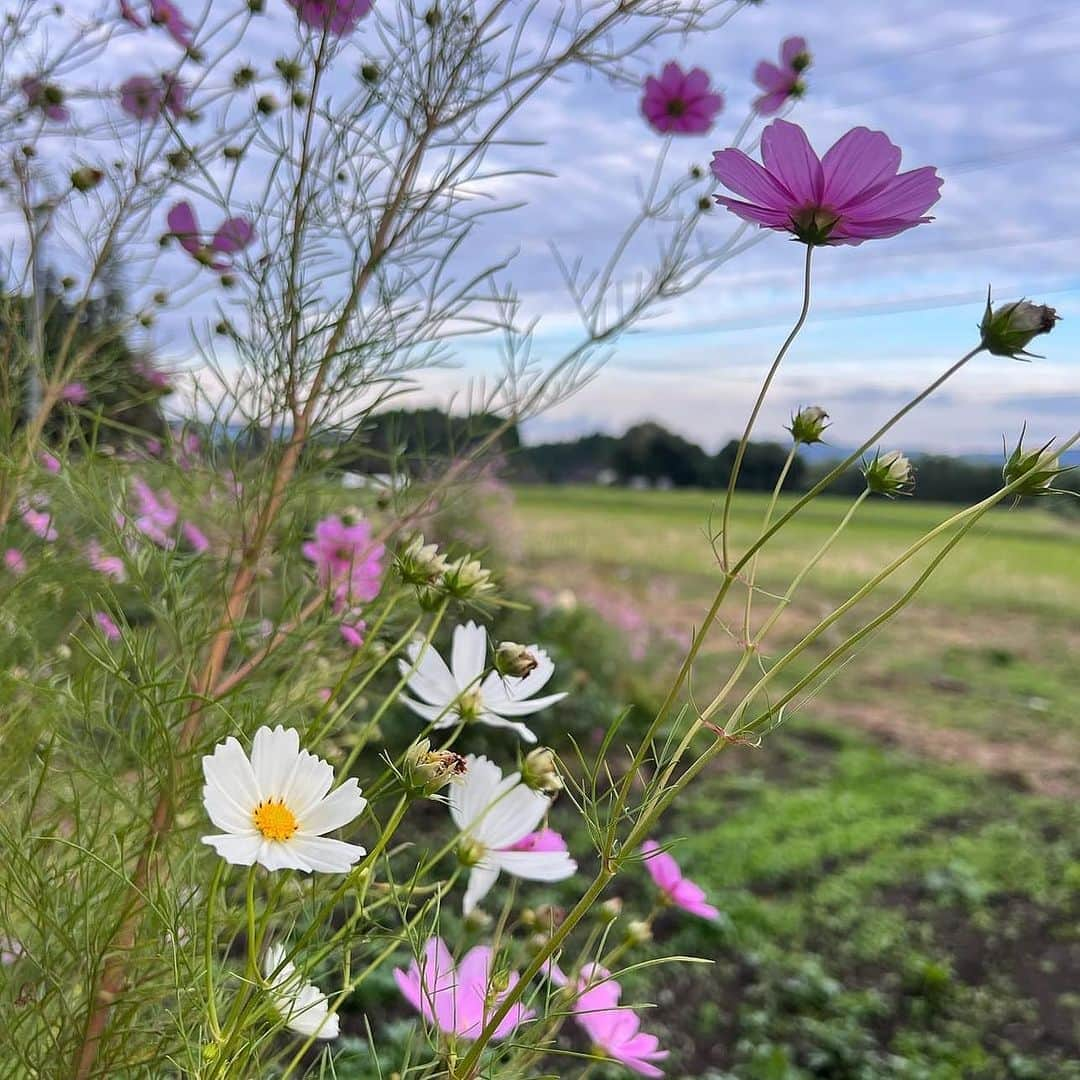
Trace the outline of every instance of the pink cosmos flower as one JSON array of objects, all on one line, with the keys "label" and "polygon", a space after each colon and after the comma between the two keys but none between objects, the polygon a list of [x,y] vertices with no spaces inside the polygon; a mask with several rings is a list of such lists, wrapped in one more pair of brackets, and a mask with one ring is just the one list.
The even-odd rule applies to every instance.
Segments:
[{"label": "pink cosmos flower", "polygon": [[[403,995],[429,1023],[434,1023],[444,1034],[476,1039],[500,1002],[520,978],[516,972],[510,972],[507,988],[496,995],[490,991],[493,952],[489,946],[477,946],[468,951],[457,966],[441,938],[428,939],[419,963],[414,959],[407,972],[399,968],[394,971],[395,980]],[[514,1005],[496,1028],[492,1038],[501,1040],[535,1015],[519,1002]]]},{"label": "pink cosmos flower", "polygon": [[336,36],[351,33],[359,22],[372,9],[372,0],[288,0],[289,5],[296,10],[300,21],[317,30],[324,30]]},{"label": "pink cosmos flower", "polygon": [[788,232],[807,245],[857,245],[866,240],[891,237],[932,219],[924,214],[938,199],[942,181],[932,166],[897,174],[902,152],[881,132],[858,127],[844,134],[820,160],[799,126],[777,119],[765,129],[761,141],[763,166],[758,164],[741,151],[731,148],[715,152],[711,168],[717,179],[743,199],[717,195],[715,200],[743,219],[771,229]]},{"label": "pink cosmos flower", "polygon": [[811,60],[805,39],[801,37],[789,37],[781,45],[780,66],[764,61],[759,62],[754,72],[754,82],[764,91],[754,102],[754,109],[761,115],[775,114],[788,100],[801,97],[806,90],[801,74],[810,66]]},{"label": "pink cosmos flower", "polygon": [[59,392],[58,399],[63,402],[76,405],[84,405],[89,399],[89,393],[85,385],[80,382],[71,382],[62,387]]},{"label": "pink cosmos flower", "polygon": [[53,474],[58,474],[61,470],[61,464],[58,458],[54,455],[47,451],[42,451],[39,457],[41,465],[49,472]]},{"label": "pink cosmos flower", "polygon": [[119,6],[121,18],[137,28],[141,29],[145,29],[147,25],[146,21],[136,12],[128,0],[119,0]]},{"label": "pink cosmos flower", "polygon": [[120,630],[116,623],[106,612],[99,611],[94,613],[93,617],[95,622],[108,641],[113,642],[120,640],[121,636]]},{"label": "pink cosmos flower", "polygon": [[646,869],[668,902],[702,918],[713,920],[719,917],[718,909],[705,902],[705,893],[699,886],[684,877],[675,859],[669,854],[660,850],[659,846],[654,840],[648,840],[641,846]]},{"label": "pink cosmos flower", "polygon": [[3,558],[4,565],[7,570],[16,576],[20,576],[26,572],[27,568],[27,563],[25,558],[19,550],[14,548],[10,548],[5,550]]},{"label": "pink cosmos flower", "polygon": [[14,964],[24,955],[24,949],[21,943],[16,939],[6,934],[0,935],[0,965],[7,966]]},{"label": "pink cosmos flower", "polygon": [[194,211],[189,202],[184,201],[175,205],[170,211],[167,218],[169,228],[180,244],[195,260],[220,273],[230,269],[231,261],[218,256],[232,256],[247,247],[254,238],[254,226],[246,219],[241,217],[229,218],[218,229],[207,245],[201,237]]},{"label": "pink cosmos flower", "polygon": [[126,577],[126,571],[123,561],[120,557],[106,555],[97,541],[90,541],[86,548],[86,557],[92,569],[118,582],[124,581]]},{"label": "pink cosmos flower", "polygon": [[568,852],[568,847],[562,836],[556,831],[549,828],[545,828],[528,834],[520,840],[510,846],[505,850],[524,852]]},{"label": "pink cosmos flower", "polygon": [[49,511],[26,505],[20,511],[20,517],[24,524],[41,539],[47,542],[54,542],[58,536],[58,532],[52,524],[52,519]]},{"label": "pink cosmos flower", "polygon": [[339,630],[342,637],[352,648],[359,649],[364,644],[364,634],[366,630],[366,622],[362,619],[355,619],[350,612],[349,618],[353,620],[348,622],[344,621],[339,624]]},{"label": "pink cosmos flower", "polygon": [[190,48],[193,41],[191,27],[183,18],[178,8],[169,0],[150,0],[150,21],[157,25],[163,26],[177,44],[186,49]]},{"label": "pink cosmos flower", "polygon": [[175,547],[175,541],[168,532],[176,525],[178,518],[178,509],[171,495],[167,492],[156,493],[145,481],[138,477],[133,477],[131,484],[136,503],[135,527],[146,536],[161,547],[168,549]]},{"label": "pink cosmos flower", "polygon": [[665,65],[659,78],[648,76],[645,81],[645,91],[641,105],[642,111],[650,125],[658,132],[678,134],[703,134],[709,130],[716,116],[723,108],[724,100],[721,94],[709,91],[710,78],[704,70],[695,68],[685,73],[677,63],[671,61]]},{"label": "pink cosmos flower", "polygon": [[335,589],[336,604],[340,609],[352,602],[371,601],[381,589],[383,545],[373,542],[370,523],[363,519],[347,525],[336,515],[317,522],[314,540],[303,543],[301,550],[305,558],[316,565],[321,586]]},{"label": "pink cosmos flower", "polygon": [[[660,1050],[657,1037],[640,1031],[640,1019],[632,1009],[619,1005],[621,987],[602,966],[588,963],[582,970],[577,983],[578,995],[573,1004],[575,1019],[586,1033],[594,1047],[638,1074],[649,1077],[662,1077],[664,1073],[652,1063],[666,1059],[670,1052]],[[556,985],[566,986],[570,980],[553,964],[549,964],[548,975]]]},{"label": "pink cosmos flower", "polygon": [[210,542],[206,535],[194,524],[190,522],[183,522],[181,526],[182,533],[188,545],[195,553],[200,554],[204,553],[211,547]]},{"label": "pink cosmos flower", "polygon": [[156,119],[164,108],[178,120],[185,115],[187,102],[187,88],[183,82],[171,76],[163,76],[158,79],[135,74],[120,85],[121,107],[129,114],[139,119]]},{"label": "pink cosmos flower", "polygon": [[44,82],[37,77],[27,76],[21,80],[20,86],[30,106],[41,110],[47,119],[60,123],[67,122],[70,118],[70,111],[62,104],[63,98],[62,92],[56,86]]}]

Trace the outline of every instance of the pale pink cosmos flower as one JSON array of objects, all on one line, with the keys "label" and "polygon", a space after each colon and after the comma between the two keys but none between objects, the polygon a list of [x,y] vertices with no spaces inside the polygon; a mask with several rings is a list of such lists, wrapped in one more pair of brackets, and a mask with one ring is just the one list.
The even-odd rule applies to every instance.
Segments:
[{"label": "pale pink cosmos flower", "polygon": [[154,24],[162,26],[167,31],[177,44],[186,49],[190,48],[193,42],[191,27],[182,16],[178,8],[169,0],[150,0],[150,19]]},{"label": "pale pink cosmos flower", "polygon": [[317,30],[324,30],[335,35],[344,35],[352,32],[363,17],[368,14],[372,7],[372,0],[288,0],[289,5],[296,11],[300,21]]},{"label": "pale pink cosmos flower", "polygon": [[366,620],[355,618],[354,613],[348,613],[348,621],[342,621],[339,625],[340,634],[347,644],[354,649],[358,649],[363,645],[366,628]]},{"label": "pale pink cosmos flower", "polygon": [[684,877],[676,861],[669,853],[662,851],[654,840],[647,840],[642,846],[645,866],[656,885],[668,902],[702,918],[713,920],[719,917],[719,910],[706,902],[704,892],[698,885]]},{"label": "pale pink cosmos flower", "polygon": [[[419,963],[414,959],[408,970],[395,969],[394,977],[404,997],[429,1023],[433,1023],[446,1035],[476,1039],[497,1007],[519,980],[518,973],[511,972],[505,989],[496,994],[490,989],[494,952],[489,946],[477,946],[467,952],[457,966],[441,938],[431,938],[426,944]],[[492,1033],[495,1040],[505,1038],[535,1015],[518,1001]]]},{"label": "pale pink cosmos flower", "polygon": [[[640,1019],[630,1007],[620,1006],[621,987],[604,967],[588,963],[582,970],[576,985],[578,995],[572,1005],[576,1021],[588,1036],[594,1049],[641,1075],[654,1078],[664,1076],[663,1072],[653,1063],[667,1058],[670,1052],[659,1049],[658,1037],[640,1031]],[[548,965],[548,976],[557,985],[564,987],[570,982],[554,963]]]},{"label": "pale pink cosmos flower", "polygon": [[89,392],[84,384],[76,381],[67,384],[62,387],[59,392],[58,399],[63,402],[76,405],[84,405],[89,399]]},{"label": "pale pink cosmos flower", "polygon": [[170,549],[175,547],[175,540],[169,533],[177,523],[179,513],[178,508],[170,493],[166,491],[157,494],[141,477],[134,477],[131,482],[132,491],[136,502],[136,516],[134,522],[135,527],[146,536],[163,548]]},{"label": "pale pink cosmos flower", "polygon": [[6,934],[0,934],[0,965],[7,966],[14,964],[24,955],[24,948],[18,940]]},{"label": "pale pink cosmos flower", "polygon": [[23,554],[18,549],[10,548],[5,550],[3,558],[4,565],[7,570],[16,576],[20,576],[26,572],[27,568],[27,563]]},{"label": "pale pink cosmos flower", "polygon": [[166,75],[156,79],[148,76],[136,75],[127,79],[120,87],[121,107],[129,114],[139,119],[156,119],[164,109],[178,120],[185,115],[187,104],[187,88],[183,82],[174,77]]},{"label": "pale pink cosmos flower", "polygon": [[46,542],[54,542],[58,537],[58,533],[52,523],[51,514],[46,510],[40,509],[30,505],[26,505],[21,508],[20,513],[21,520],[33,533]]},{"label": "pale pink cosmos flower", "polygon": [[754,107],[759,115],[771,115],[780,110],[787,101],[801,97],[806,90],[801,74],[810,66],[811,60],[805,39],[801,37],[789,37],[781,44],[781,66],[762,60],[755,69],[753,79],[763,92],[754,102]]},{"label": "pale pink cosmos flower", "polygon": [[47,119],[60,123],[66,123],[70,118],[70,111],[62,104],[63,95],[59,88],[36,77],[28,76],[21,80],[20,85],[29,105],[34,108],[40,109]]},{"label": "pale pink cosmos flower", "polygon": [[125,21],[139,29],[145,29],[147,24],[144,18],[137,13],[128,0],[119,0],[120,17]]},{"label": "pale pink cosmos flower", "polygon": [[172,389],[169,374],[158,369],[146,359],[138,359],[132,365],[132,369],[136,375],[149,385],[152,389],[167,393]]},{"label": "pale pink cosmos flower", "polygon": [[724,100],[721,94],[710,91],[709,75],[698,67],[686,72],[674,61],[665,65],[659,78],[652,76],[646,77],[644,94],[641,104],[642,112],[651,126],[658,132],[677,134],[702,134],[709,131],[716,116],[723,108]]},{"label": "pale pink cosmos flower", "polygon": [[189,547],[198,554],[205,553],[210,547],[210,541],[200,528],[190,521],[184,521],[181,526],[181,531]]},{"label": "pale pink cosmos flower", "polygon": [[91,568],[117,582],[123,582],[126,578],[126,571],[123,561],[120,557],[105,554],[100,544],[96,541],[90,541],[86,548],[86,556]]},{"label": "pale pink cosmos flower", "polygon": [[303,543],[301,550],[305,558],[315,564],[321,586],[334,589],[336,604],[339,609],[353,602],[362,602],[374,599],[381,587],[384,545],[373,541],[371,525],[365,519],[346,524],[335,514],[316,523],[313,540]]},{"label": "pale pink cosmos flower", "polygon": [[217,230],[208,243],[202,238],[194,211],[189,202],[183,201],[171,208],[167,217],[169,228],[180,244],[196,261],[220,273],[230,269],[233,260],[220,256],[234,256],[249,245],[254,237],[254,227],[247,219],[240,217],[228,218]]},{"label": "pale pink cosmos flower", "polygon": [[94,613],[93,619],[107,640],[113,642],[120,640],[121,636],[120,630],[116,623],[106,612],[99,611]]},{"label": "pale pink cosmos flower", "polygon": [[715,195],[716,201],[743,219],[774,230],[788,232],[807,245],[857,245],[866,240],[891,237],[932,219],[925,212],[938,200],[942,180],[932,166],[897,174],[902,153],[883,132],[857,127],[846,133],[819,160],[801,127],[778,118],[765,129],[761,142],[763,166],[758,164],[741,151],[731,148],[715,152],[711,168],[717,179],[742,198]]},{"label": "pale pink cosmos flower", "polygon": [[39,460],[42,466],[47,471],[55,475],[61,471],[61,464],[58,458],[48,451],[42,451],[39,456]]}]

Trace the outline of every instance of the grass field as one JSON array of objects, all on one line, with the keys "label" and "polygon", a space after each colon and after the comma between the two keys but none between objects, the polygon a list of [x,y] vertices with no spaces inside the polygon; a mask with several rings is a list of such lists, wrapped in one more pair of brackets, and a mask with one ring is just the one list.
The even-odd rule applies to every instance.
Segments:
[{"label": "grass field", "polygon": [[[1080,1077],[1080,663],[1080,528],[1041,511],[994,511],[908,611],[879,633],[843,672],[754,749],[733,749],[679,802],[663,838],[687,837],[676,852],[726,914],[718,926],[666,915],[657,928],[657,955],[676,952],[717,958],[715,966],[670,969],[666,981],[642,980],[640,995],[658,1005],[646,1021],[673,1049],[669,1075],[747,1080],[1026,1080]],[[516,493],[524,581],[598,609],[636,641],[635,674],[659,686],[719,581],[706,533],[713,499],[703,494],[525,487]],[[874,569],[953,511],[942,506],[868,503],[793,606],[777,645],[794,639]],[[823,499],[799,518],[760,567],[765,590],[780,588],[837,522],[847,505]],[[701,695],[727,672],[738,651],[722,632],[694,673]],[[735,548],[760,521],[764,500],[743,496],[735,516]],[[822,654],[816,646],[790,673],[795,678]],[[734,627],[738,609],[723,614]]]}]

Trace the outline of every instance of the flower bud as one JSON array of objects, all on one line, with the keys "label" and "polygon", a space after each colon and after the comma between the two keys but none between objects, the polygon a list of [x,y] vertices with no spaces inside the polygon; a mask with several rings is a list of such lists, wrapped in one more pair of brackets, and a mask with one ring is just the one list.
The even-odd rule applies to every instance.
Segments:
[{"label": "flower bud", "polygon": [[477,865],[484,855],[484,847],[476,841],[466,837],[458,844],[457,855],[460,863],[466,867],[472,867]]},{"label": "flower bud", "polygon": [[379,66],[373,62],[365,62],[360,69],[360,74],[363,81],[369,84],[374,84],[378,82],[381,76],[381,72]]},{"label": "flower bud", "polygon": [[629,944],[644,944],[652,939],[652,929],[649,921],[639,920],[631,920],[626,927],[626,939]]},{"label": "flower bud", "polygon": [[899,451],[892,451],[882,455],[879,450],[871,462],[864,461],[862,471],[868,488],[871,492],[891,497],[909,493],[913,485],[913,470],[910,460]]},{"label": "flower bud", "polygon": [[271,94],[263,94],[256,100],[256,107],[259,112],[264,115],[271,115],[278,110],[279,105],[275,97]]},{"label": "flower bud", "polygon": [[244,88],[251,85],[255,80],[257,76],[255,70],[249,66],[245,65],[237,69],[234,73],[232,78],[233,84],[236,88]]},{"label": "flower bud", "polygon": [[543,747],[532,750],[525,758],[522,769],[522,778],[526,785],[534,790],[553,797],[564,789],[564,782],[558,768],[556,757],[552,750]]},{"label": "flower bud", "polygon": [[800,409],[792,416],[791,425],[788,429],[792,435],[794,443],[808,445],[822,442],[822,435],[828,426],[829,414],[822,408],[818,406],[808,406]]},{"label": "flower bud", "polygon": [[430,796],[455,779],[463,775],[467,769],[465,757],[450,750],[432,750],[430,740],[426,738],[415,743],[406,751],[403,764],[404,778],[409,787],[426,797]]},{"label": "flower bud", "polygon": [[486,569],[476,560],[465,556],[456,560],[448,565],[442,579],[443,587],[454,597],[465,600],[477,600],[494,591],[495,586],[491,579],[490,571]]},{"label": "flower bud", "polygon": [[297,61],[285,58],[280,58],[274,61],[274,65],[284,83],[290,86],[297,84],[303,76],[305,70]]},{"label": "flower bud", "polygon": [[1045,305],[1037,305],[1024,300],[1008,303],[992,310],[988,291],[986,310],[980,326],[982,344],[991,354],[1013,358],[1030,357],[1038,355],[1026,352],[1026,346],[1038,335],[1050,332],[1060,317],[1053,308]]},{"label": "flower bud", "polygon": [[623,900],[619,897],[611,897],[603,902],[599,908],[600,917],[606,922],[613,922],[621,915],[623,907]]},{"label": "flower bud", "polygon": [[489,992],[494,995],[498,995],[506,991],[510,985],[509,973],[503,969],[492,973],[490,978],[489,987]]},{"label": "flower bud", "polygon": [[528,675],[538,667],[539,662],[534,653],[530,651],[528,647],[513,642],[505,641],[498,645],[495,655],[495,669],[501,676],[520,678]]},{"label": "flower bud", "polygon": [[439,552],[436,543],[425,544],[423,534],[416,534],[398,555],[396,562],[398,572],[405,584],[429,585],[435,582],[447,570],[447,561]]},{"label": "flower bud", "polygon": [[1051,485],[1055,477],[1068,470],[1061,467],[1058,455],[1049,448],[1049,443],[1036,450],[1025,451],[1022,446],[1022,437],[1005,463],[1003,469],[1003,480],[1007,486],[1018,480],[1018,486],[1013,490],[1016,496],[1040,496],[1054,493],[1055,489]]},{"label": "flower bud", "polygon": [[73,171],[70,175],[71,184],[74,189],[84,193],[91,190],[100,183],[104,175],[101,170],[88,166],[81,166]]},{"label": "flower bud", "polygon": [[491,925],[493,921],[491,915],[479,908],[474,908],[464,920],[465,925],[469,930],[483,931],[488,929]]}]

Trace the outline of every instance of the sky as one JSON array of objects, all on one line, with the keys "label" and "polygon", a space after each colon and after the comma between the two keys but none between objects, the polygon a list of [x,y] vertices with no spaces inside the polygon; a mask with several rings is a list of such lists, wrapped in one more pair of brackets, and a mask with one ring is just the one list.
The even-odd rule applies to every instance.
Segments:
[{"label": "sky", "polygon": [[[856,124],[884,130],[904,151],[904,168],[935,164],[945,180],[934,221],[896,238],[817,252],[810,319],[783,366],[761,416],[758,436],[780,437],[794,407],[823,405],[833,417],[832,441],[851,446],[974,344],[988,284],[1002,300],[1024,296],[1055,306],[1064,320],[1036,349],[1047,358],[1027,363],[982,355],[894,431],[895,444],[908,451],[993,452],[1027,425],[1031,440],[1070,435],[1080,424],[1080,186],[1080,122],[1070,104],[1080,96],[1080,6],[1072,0],[950,0],[894,0],[888,4],[851,0],[768,0],[746,7],[718,31],[645,58],[655,70],[667,59],[705,68],[726,96],[725,110],[708,136],[676,138],[667,156],[669,171],[703,165],[735,136],[757,92],[750,76],[758,59],[775,59],[783,37],[802,34],[813,57],[806,96],[789,118],[803,125],[819,152]],[[688,296],[672,302],[616,347],[593,382],[525,428],[528,441],[566,438],[593,431],[619,432],[638,420],[657,420],[714,450],[740,431],[771,357],[796,316],[801,298],[802,247],[770,232]],[[510,275],[537,324],[534,353],[555,358],[581,332],[551,256],[601,260],[633,208],[663,142],[644,125],[636,88],[574,79],[550,85],[519,119],[515,133],[541,142],[545,176],[521,175],[500,182],[499,196],[528,203],[523,209],[490,219],[478,239],[481,249],[516,253]],[[489,342],[465,339],[450,365],[420,376],[412,404],[445,403],[494,370],[497,360]],[[198,288],[187,293],[192,308],[160,323],[151,343],[176,365],[197,366],[186,328],[209,302]],[[270,14],[248,46],[265,66],[292,32],[283,0],[267,0]],[[168,61],[161,36],[120,41],[120,58]],[[739,224],[719,207],[701,225],[719,241]],[[101,10],[100,2],[71,0],[74,9]]]}]

